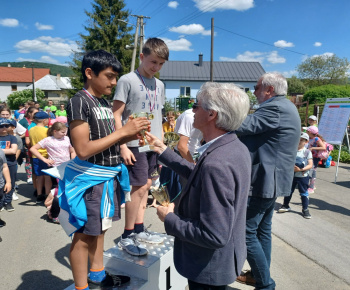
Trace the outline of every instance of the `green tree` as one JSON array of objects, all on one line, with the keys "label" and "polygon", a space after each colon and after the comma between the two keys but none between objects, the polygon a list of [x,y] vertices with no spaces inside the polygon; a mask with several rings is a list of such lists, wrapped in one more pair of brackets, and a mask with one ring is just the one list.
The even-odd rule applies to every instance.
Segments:
[{"label": "green tree", "polygon": [[292,78],[287,79],[288,85],[288,95],[297,94],[303,94],[306,92],[307,88],[303,82],[295,76],[290,77]]},{"label": "green tree", "polygon": [[87,33],[86,34],[80,34],[81,39],[78,43],[81,51],[75,53],[71,67],[75,74],[75,77],[71,79],[72,85],[75,89],[70,91],[68,95],[73,96],[76,92],[76,90],[83,87],[83,78],[80,71],[82,58],[86,52],[94,50],[103,49],[116,56],[121,63],[123,68],[123,71],[121,75],[129,72],[132,55],[132,51],[125,49],[125,46],[133,43],[133,36],[129,32],[133,29],[124,22],[128,20],[129,11],[124,9],[126,5],[123,0],[94,0],[92,3],[92,12],[84,11],[89,18],[88,23],[84,28]]},{"label": "green tree", "polygon": [[249,90],[246,92],[249,98],[250,102],[250,108],[253,108],[255,104],[256,106],[258,103],[258,101],[255,95]]},{"label": "green tree", "polygon": [[334,55],[323,55],[315,57],[309,57],[302,63],[297,67],[297,69],[299,76],[304,82],[307,86],[312,87],[329,84],[345,84],[347,81],[347,72],[349,69],[349,61],[345,58],[342,59],[333,54]]},{"label": "green tree", "polygon": [[327,98],[349,98],[350,96],[350,86],[328,85],[323,85],[325,86],[321,86],[313,88],[309,90],[305,93],[303,97],[303,101],[305,101],[309,100],[309,102],[313,104],[318,103],[325,103]]},{"label": "green tree", "polygon": [[[29,89],[26,89],[21,91],[17,91],[11,94],[7,97],[7,103],[10,108],[14,110],[18,109],[19,105],[24,103],[28,101],[33,101],[33,90]],[[37,102],[42,103],[45,96],[44,92],[38,88],[36,88],[36,92]]]},{"label": "green tree", "polygon": [[174,100],[168,100],[166,97],[164,107],[165,112],[172,111],[174,111]]}]

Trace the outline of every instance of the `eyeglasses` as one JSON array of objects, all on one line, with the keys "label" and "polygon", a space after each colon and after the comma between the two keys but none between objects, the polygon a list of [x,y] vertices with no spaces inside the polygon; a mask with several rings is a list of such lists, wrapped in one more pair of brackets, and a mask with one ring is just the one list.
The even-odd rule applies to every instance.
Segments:
[{"label": "eyeglasses", "polygon": [[9,128],[11,126],[8,124],[4,124],[6,125],[0,125],[0,128]]},{"label": "eyeglasses", "polygon": [[192,108],[193,109],[198,109],[196,108],[200,107],[202,106],[197,103],[193,103]]}]

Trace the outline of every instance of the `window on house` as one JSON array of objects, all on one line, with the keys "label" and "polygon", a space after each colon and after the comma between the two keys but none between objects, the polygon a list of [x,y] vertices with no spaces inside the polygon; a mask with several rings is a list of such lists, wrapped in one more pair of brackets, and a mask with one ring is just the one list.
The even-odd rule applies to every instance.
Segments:
[{"label": "window on house", "polygon": [[191,96],[191,88],[189,87],[180,87],[180,95],[183,96]]},{"label": "window on house", "polygon": [[11,91],[17,91],[17,85],[11,85]]}]

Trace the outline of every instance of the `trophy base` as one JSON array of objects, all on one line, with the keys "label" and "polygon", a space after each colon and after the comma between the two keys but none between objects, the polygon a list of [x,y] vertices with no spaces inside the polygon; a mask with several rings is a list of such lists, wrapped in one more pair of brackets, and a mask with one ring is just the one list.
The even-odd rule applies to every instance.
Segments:
[{"label": "trophy base", "polygon": [[154,150],[154,146],[152,145],[145,145],[141,147],[138,147],[138,150],[140,153],[145,152],[149,152]]}]

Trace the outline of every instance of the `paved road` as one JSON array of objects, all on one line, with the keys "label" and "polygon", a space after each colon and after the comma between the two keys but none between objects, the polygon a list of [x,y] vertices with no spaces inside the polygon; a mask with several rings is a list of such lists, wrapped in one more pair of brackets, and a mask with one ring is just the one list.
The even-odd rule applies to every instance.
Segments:
[{"label": "paved road", "polygon": [[[304,219],[300,214],[301,204],[298,194],[294,194],[291,205],[293,212],[282,214],[275,214],[273,220],[273,250],[271,272],[277,284],[277,289],[289,290],[350,289],[350,166],[346,164],[341,164],[338,175],[338,182],[334,185],[335,167],[328,169],[320,168],[318,173],[317,188],[316,193],[311,195],[310,204],[311,220]],[[1,217],[7,222],[7,226],[0,229],[0,235],[3,240],[0,244],[0,270],[2,277],[0,284],[0,289],[63,289],[73,283],[68,259],[70,243],[70,239],[66,236],[61,227],[46,220],[46,209],[42,206],[37,206],[32,196],[33,188],[20,180],[25,180],[24,167],[19,169],[19,200],[14,202],[15,212],[2,212]],[[106,233],[105,249],[111,248],[123,230],[123,220],[114,224],[113,228]],[[146,212],[146,224],[152,224],[151,231],[164,232],[163,224],[157,219],[154,208],[149,208]],[[230,289],[253,289],[253,287],[232,283]],[[276,210],[280,205],[281,199],[277,199]]]}]

